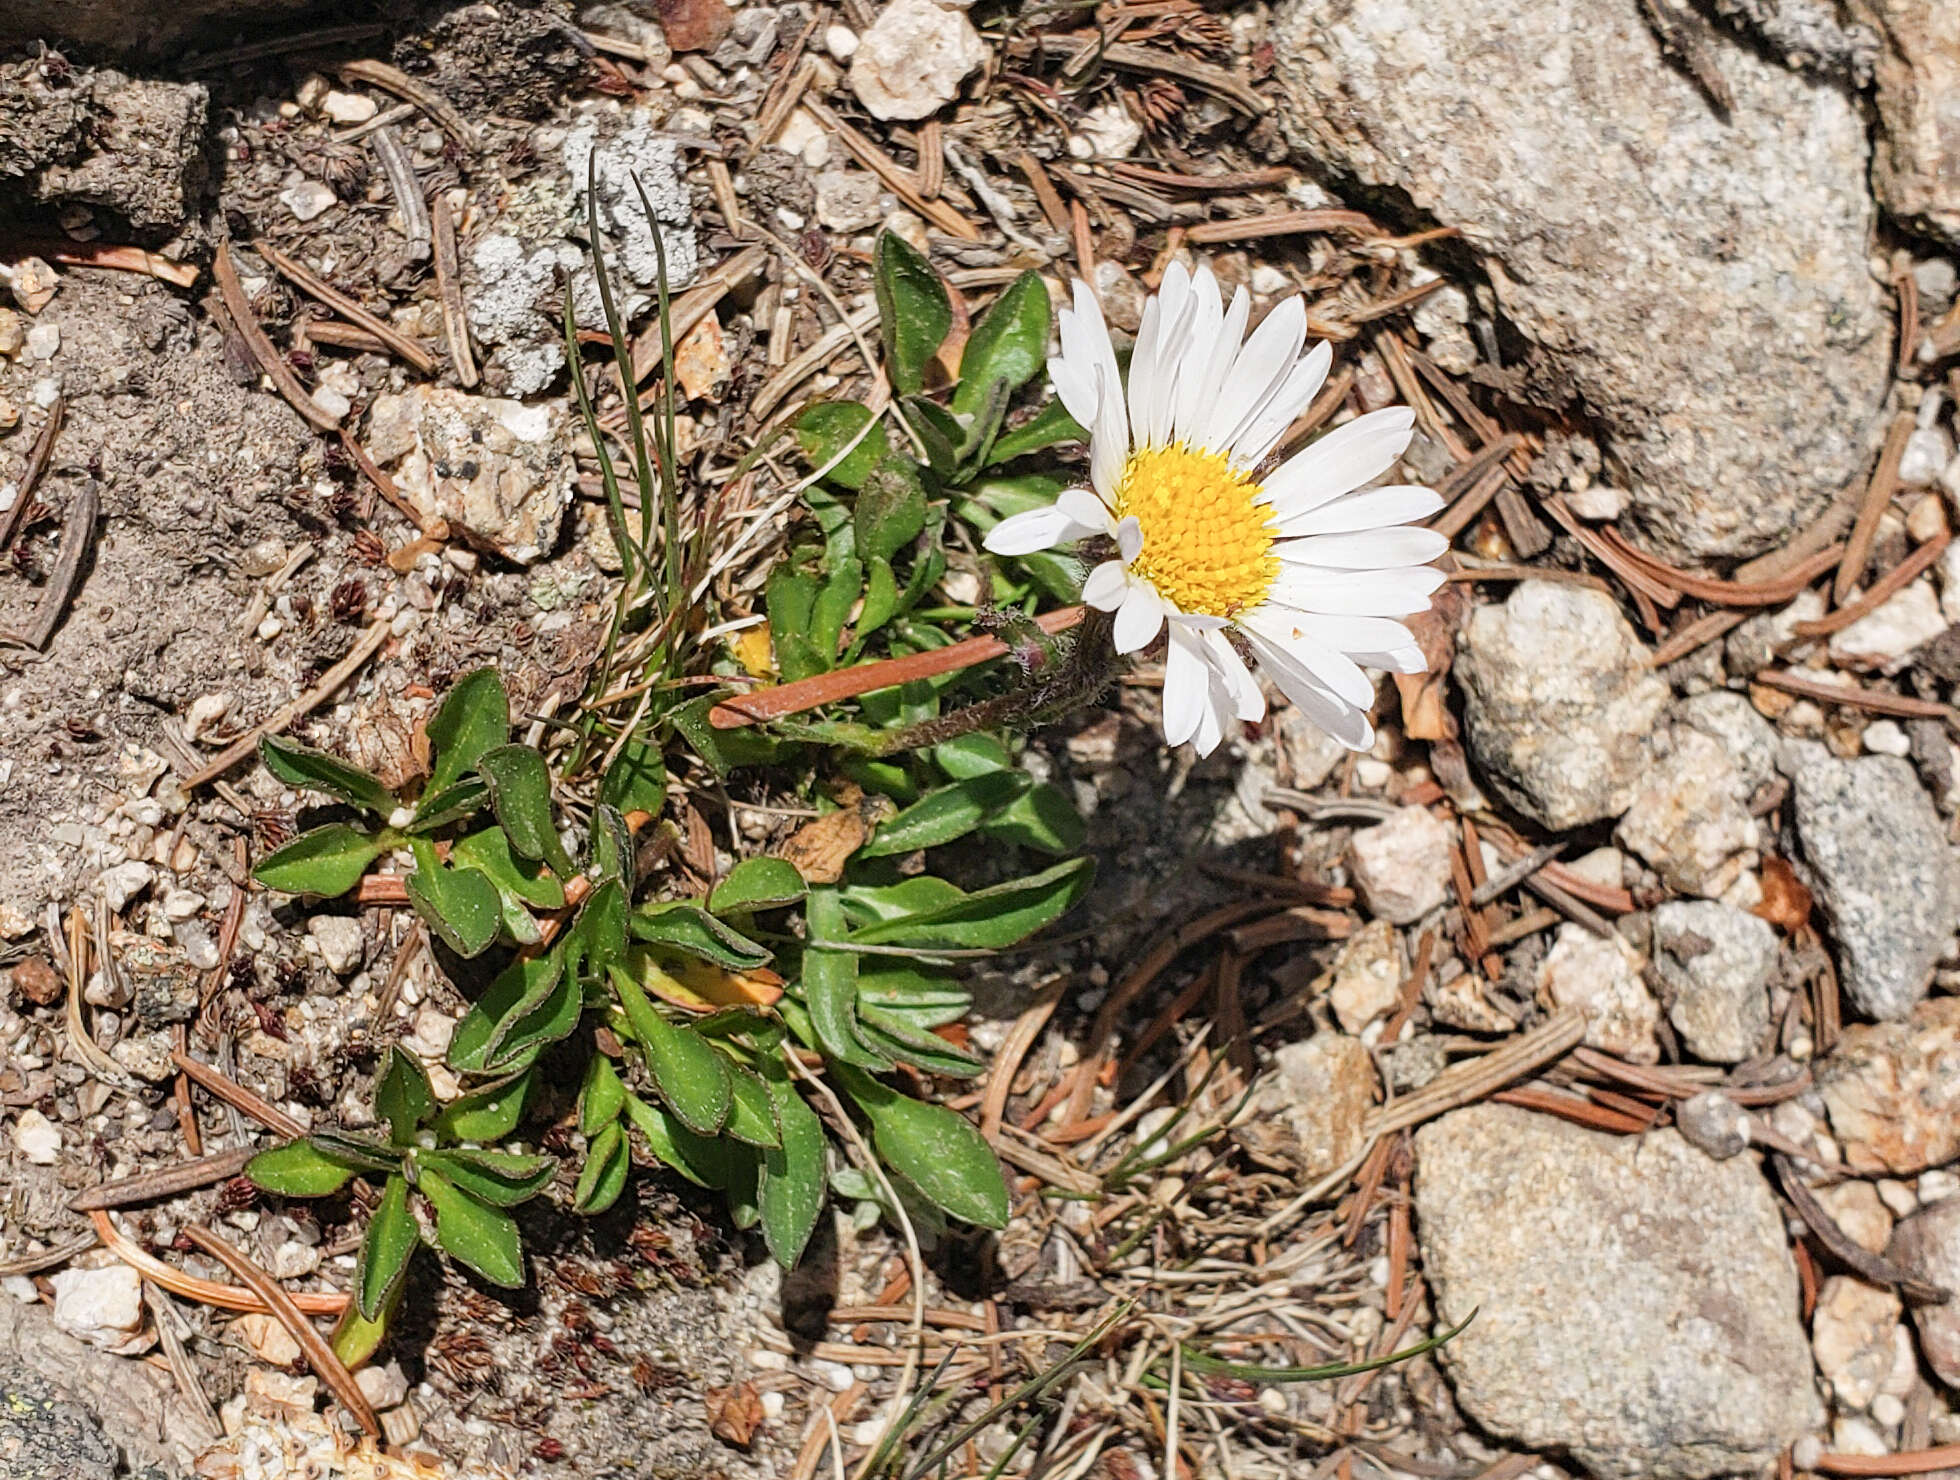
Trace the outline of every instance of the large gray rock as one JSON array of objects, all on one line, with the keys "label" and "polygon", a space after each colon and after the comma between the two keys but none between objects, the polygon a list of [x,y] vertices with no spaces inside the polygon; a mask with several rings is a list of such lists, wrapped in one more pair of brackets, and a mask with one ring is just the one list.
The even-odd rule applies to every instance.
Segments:
[{"label": "large gray rock", "polygon": [[1901,1017],[1925,996],[1933,968],[1954,931],[1960,911],[1960,877],[1936,811],[1908,762],[1888,755],[1839,760],[1814,741],[1788,745],[1778,762],[1792,779],[1797,835],[1821,906],[1838,949],[1839,974],[1846,993],[1861,1012],[1881,1020]]},{"label": "large gray rock", "polygon": [[1947,0],[1851,0],[1850,11],[1883,38],[1875,60],[1876,98],[1880,129],[1872,170],[1873,184],[1887,210],[1912,226],[1960,245],[1960,7]]},{"label": "large gray rock", "polygon": [[49,80],[39,64],[0,64],[0,188],[38,203],[71,202],[109,208],[139,232],[162,234],[180,229],[198,208],[207,183],[204,151],[207,140],[208,91],[202,84],[130,79],[113,70],[75,70],[57,83]]},{"label": "large gray rock", "polygon": [[1764,1042],[1769,1026],[1769,982],[1778,965],[1779,946],[1773,928],[1763,919],[1715,900],[1661,903],[1653,912],[1654,963],[1662,982],[1673,996],[1668,1008],[1670,1020],[1694,1056],[1716,1063],[1737,1063],[1753,1055]]},{"label": "large gray rock", "polygon": [[1452,1113],[1418,1132],[1416,1199],[1422,1255],[1442,1322],[1478,1318],[1441,1352],[1461,1405],[1484,1429],[1532,1450],[1566,1450],[1592,1473],[1613,1480],[1681,1480],[1757,1471],[1822,1420],[1813,1389],[1810,1350],[1798,1316],[1798,1281],[1777,1203],[1752,1158],[1713,1162],[1671,1130],[1622,1139],[1515,1108],[1486,1104]]},{"label": "large gray rock", "polygon": [[1874,211],[1864,180],[1869,150],[1857,106],[1842,90],[1736,47],[1723,47],[1720,68],[1737,102],[1731,117],[1719,117],[1695,83],[1664,56],[1634,0],[1545,0],[1412,6],[1401,0],[1289,0],[1277,12],[1276,65],[1289,99],[1281,119],[1293,146],[1325,167],[1460,232],[1487,272],[1498,310],[1531,348],[1523,367],[1541,395],[1583,403],[1604,435],[1609,462],[1632,489],[1634,514],[1663,551],[1682,557],[1749,554],[1780,543],[1862,470],[1889,375],[1890,333],[1882,295],[1865,264]]},{"label": "large gray rock", "polygon": [[1470,749],[1494,788],[1510,803],[1548,828],[1561,830],[1620,815],[1629,804],[1648,763],[1650,734],[1671,693],[1666,682],[1650,670],[1645,650],[1610,595],[1588,588],[1534,581],[1521,583],[1505,603],[1478,608],[1466,624],[1455,669],[1465,691]]},{"label": "large gray rock", "polygon": [[116,1480],[119,1457],[91,1413],[28,1369],[8,1364],[0,1366],[0,1469],[12,1480]]},{"label": "large gray rock", "polygon": [[1922,1208],[1896,1225],[1886,1252],[1890,1259],[1907,1272],[1928,1283],[1945,1288],[1956,1297],[1942,1304],[1920,1303],[1911,1308],[1919,1335],[1921,1352],[1939,1379],[1950,1387],[1960,1388],[1960,1197],[1950,1197]]}]

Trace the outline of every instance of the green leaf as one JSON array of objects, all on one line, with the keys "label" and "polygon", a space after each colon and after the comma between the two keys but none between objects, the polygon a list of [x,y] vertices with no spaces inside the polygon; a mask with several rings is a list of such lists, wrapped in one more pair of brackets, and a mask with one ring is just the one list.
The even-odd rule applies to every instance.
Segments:
[{"label": "green leaf", "polygon": [[980,412],[994,383],[1004,383],[1010,392],[1028,383],[1044,366],[1051,314],[1049,295],[1037,272],[1029,270],[1017,277],[973,326],[962,353],[959,384],[952,401],[953,413],[964,416]]},{"label": "green leaf", "polygon": [[1020,457],[1063,443],[1088,441],[1088,433],[1066,410],[1057,399],[1044,406],[1034,417],[1020,426],[997,437],[988,453],[988,466],[1000,466]]},{"label": "green leaf", "polygon": [[874,556],[868,562],[864,598],[854,629],[855,641],[861,645],[866,638],[890,621],[899,612],[899,593],[890,562],[882,557]]},{"label": "green leaf", "polygon": [[808,640],[813,654],[825,670],[835,665],[840,648],[842,631],[853,607],[857,604],[862,587],[863,574],[861,564],[853,557],[832,568],[820,588],[812,612]]},{"label": "green leaf", "polygon": [[755,1226],[760,1218],[760,1191],[763,1174],[763,1150],[730,1140],[724,1140],[720,1143],[726,1150],[723,1191],[731,1223],[739,1230]]},{"label": "green leaf", "polygon": [[506,1080],[465,1094],[446,1105],[431,1124],[440,1141],[497,1142],[509,1136],[519,1123],[534,1082],[533,1072],[528,1068]]},{"label": "green leaf", "polygon": [[461,1020],[453,1032],[447,1056],[449,1067],[460,1072],[485,1073],[497,1067],[492,1061],[496,1051],[523,1020],[550,998],[566,974],[563,952],[557,947],[540,957],[518,957],[507,966]]},{"label": "green leaf", "polygon": [[1067,856],[1080,852],[1086,840],[1086,824],[1068,794],[1051,783],[1038,783],[982,824],[981,831],[988,838],[1026,847],[1055,856]]},{"label": "green leaf", "polygon": [[610,974],[631,1029],[645,1050],[648,1068],[663,1100],[687,1129],[705,1137],[719,1134],[728,1119],[734,1096],[726,1059],[701,1035],[670,1023],[654,1008],[637,982],[628,973],[615,968]]},{"label": "green leaf", "polygon": [[927,520],[927,499],[915,465],[895,455],[886,459],[865,479],[854,504],[853,517],[858,549],[866,557],[889,560],[910,546],[924,528]]},{"label": "green leaf", "polygon": [[673,723],[699,757],[719,778],[740,767],[773,763],[795,750],[795,744],[751,726],[722,730],[715,729],[708,719],[709,711],[732,696],[727,690],[721,690],[698,698],[672,712]]},{"label": "green leaf", "polygon": [[889,377],[895,390],[901,394],[916,394],[923,386],[925,368],[947,336],[953,319],[947,291],[927,259],[896,233],[885,231],[878,238],[874,258],[874,290],[879,310]]},{"label": "green leaf", "polygon": [[995,1230],[1005,1226],[1009,1212],[1007,1191],[997,1158],[975,1126],[948,1109],[910,1099],[849,1066],[832,1066],[838,1081],[871,1123],[873,1144],[881,1159],[913,1185],[930,1202],[954,1218]]},{"label": "green leaf", "polygon": [[986,1060],[965,1051],[910,1019],[908,1014],[891,1012],[861,1001],[858,1008],[859,1027],[866,1041],[896,1060],[910,1063],[926,1072],[960,1078],[973,1078],[986,1071]]},{"label": "green leaf", "polygon": [[347,1161],[330,1155],[304,1137],[256,1154],[247,1165],[244,1173],[256,1185],[269,1192],[288,1197],[322,1197],[338,1192],[361,1169]]},{"label": "green leaf", "polygon": [[670,901],[644,904],[629,917],[629,928],[634,939],[671,949],[731,970],[742,971],[765,965],[772,953],[697,906],[686,902]]},{"label": "green leaf", "polygon": [[423,1170],[417,1185],[436,1211],[436,1242],[449,1254],[493,1284],[508,1288],[522,1287],[524,1279],[521,1244],[517,1224],[509,1215],[493,1208],[457,1188],[434,1170]]},{"label": "green leaf", "polygon": [[628,1120],[641,1131],[654,1155],[664,1164],[699,1186],[718,1186],[714,1150],[720,1143],[695,1136],[663,1109],[629,1093],[624,1104]]},{"label": "green leaf", "polygon": [[904,945],[915,949],[948,948],[1002,948],[1016,944],[1054,921],[1083,896],[1093,879],[1093,860],[1078,857],[1039,873],[977,891],[934,911],[868,927],[852,937],[858,943]]},{"label": "green leaf", "polygon": [[853,925],[872,924],[930,912],[966,897],[965,893],[949,881],[932,874],[919,874],[890,885],[851,885],[842,890],[841,896],[846,916]]},{"label": "green leaf", "polygon": [[715,915],[781,908],[802,899],[807,891],[804,881],[793,865],[782,859],[771,857],[752,857],[739,863],[711,890],[707,908]]},{"label": "green leaf", "polygon": [[451,869],[441,864],[430,841],[419,837],[411,842],[418,869],[405,880],[406,893],[417,912],[452,951],[468,960],[489,947],[497,937],[502,908],[498,890],[484,874],[474,869]]},{"label": "green leaf", "polygon": [[624,1106],[627,1091],[611,1061],[605,1054],[595,1052],[588,1062],[578,1107],[578,1130],[590,1139],[605,1125],[617,1119]]},{"label": "green leaf", "polygon": [[478,759],[478,769],[490,787],[493,806],[514,853],[523,858],[546,861],[563,878],[576,871],[552,821],[550,773],[541,754],[527,745],[506,745],[484,752]]},{"label": "green leaf", "polygon": [[374,1095],[374,1110],[377,1117],[389,1123],[391,1144],[402,1149],[413,1143],[417,1129],[434,1108],[435,1100],[427,1075],[415,1059],[398,1046],[390,1048],[387,1062],[377,1080]]},{"label": "green leaf", "polygon": [[380,1323],[388,1302],[404,1278],[410,1257],[419,1242],[419,1227],[409,1207],[407,1179],[398,1173],[388,1177],[362,1243],[355,1273],[356,1303],[362,1319]]},{"label": "green leaf", "polygon": [[595,883],[618,882],[630,892],[634,884],[634,848],[632,832],[618,809],[603,801],[595,808],[588,835],[588,853],[587,870]]},{"label": "green leaf", "polygon": [[383,1303],[383,1307],[377,1319],[369,1320],[361,1315],[358,1299],[349,1302],[335,1328],[331,1341],[332,1351],[351,1372],[366,1364],[385,1338],[389,1324],[398,1311],[405,1282],[399,1282]]},{"label": "green leaf", "polygon": [[259,754],[268,771],[288,785],[323,792],[387,819],[397,805],[393,794],[372,774],[330,755],[283,738],[267,735],[259,740]]},{"label": "green leaf", "polygon": [[343,895],[355,886],[370,864],[392,845],[386,834],[371,834],[344,823],[334,823],[305,832],[263,859],[252,876],[269,888],[285,893],[331,897]]},{"label": "green leaf", "polygon": [[500,675],[494,668],[484,667],[464,675],[451,688],[425,728],[435,757],[424,797],[443,791],[466,776],[485,752],[506,742],[510,726],[508,701]]},{"label": "green leaf", "polygon": [[508,898],[549,910],[561,909],[565,903],[564,884],[539,861],[517,858],[510,849],[508,837],[502,827],[492,826],[466,836],[452,846],[450,860],[453,867],[476,869],[485,875]]},{"label": "green leaf", "polygon": [[1203,1376],[1216,1376],[1250,1382],[1316,1382],[1334,1380],[1395,1365],[1439,1348],[1456,1337],[1475,1319],[1478,1312],[1474,1309],[1463,1322],[1444,1332],[1383,1356],[1352,1362],[1300,1367],[1271,1367],[1233,1362],[1189,1346],[1184,1347],[1183,1360],[1187,1371]]},{"label": "green leaf", "polygon": [[842,903],[833,887],[811,890],[805,918],[813,945],[803,955],[800,977],[801,991],[820,1049],[831,1058],[866,1068],[882,1070],[891,1067],[891,1061],[865,1047],[856,1032],[857,957],[849,952],[818,949],[814,942],[845,939],[846,933]]},{"label": "green leaf", "polygon": [[914,1026],[929,1029],[961,1019],[972,1006],[972,993],[941,972],[875,958],[862,958],[859,966],[859,1007],[874,1006],[888,1013],[899,1014]]},{"label": "green leaf", "polygon": [[601,782],[599,801],[615,808],[622,814],[639,810],[658,817],[663,807],[667,789],[667,774],[662,754],[658,747],[634,737],[625,743]]},{"label": "green leaf", "polygon": [[590,1140],[574,1193],[573,1208],[577,1214],[592,1216],[604,1212],[614,1204],[624,1189],[630,1170],[630,1152],[624,1130],[617,1120],[607,1122],[594,1138]]},{"label": "green leaf", "polygon": [[879,826],[873,838],[854,855],[866,859],[900,855],[949,842],[968,833],[1034,785],[1032,777],[1015,770],[986,772],[930,791],[917,802]]},{"label": "green leaf", "polygon": [[[824,402],[806,406],[793,423],[794,435],[812,470],[823,467],[877,418],[866,406],[855,402]],[[850,490],[858,490],[875,467],[891,453],[889,437],[883,426],[874,426],[823,476],[827,481]]]},{"label": "green leaf", "polygon": [[1013,758],[1005,744],[995,736],[980,731],[934,745],[931,754],[936,766],[954,780],[964,780],[979,775],[1013,768]]},{"label": "green leaf", "polygon": [[627,947],[627,894],[625,885],[617,880],[609,880],[595,888],[583,906],[568,936],[568,949],[574,956],[567,969],[589,977],[601,976],[608,967],[624,959]]},{"label": "green leaf", "polygon": [[468,1147],[418,1151],[416,1157],[419,1169],[432,1169],[477,1200],[498,1207],[512,1207],[529,1199],[548,1186],[555,1172],[555,1159],[545,1155],[523,1154]]},{"label": "green leaf", "polygon": [[763,1147],[775,1147],[781,1144],[781,1133],[768,1091],[763,1081],[754,1071],[732,1061],[726,1061],[732,1092],[731,1111],[722,1133],[748,1145]]},{"label": "green leaf", "polygon": [[410,829],[412,833],[425,834],[474,815],[488,803],[489,790],[479,777],[471,776],[439,791],[425,789]]},{"label": "green leaf", "polygon": [[399,1169],[401,1160],[400,1153],[372,1135],[334,1130],[317,1130],[306,1137],[318,1151],[331,1158],[345,1163],[358,1171],[390,1174]]},{"label": "green leaf", "polygon": [[965,428],[946,411],[924,396],[910,396],[902,402],[904,418],[924,448],[931,472],[942,481],[951,480],[955,474],[961,445],[965,437]]},{"label": "green leaf", "polygon": [[784,1270],[794,1267],[813,1232],[825,1200],[825,1137],[821,1120],[787,1081],[772,1077],[767,1082],[781,1130],[781,1145],[764,1151],[762,1180],[759,1195],[760,1220],[767,1248]]}]

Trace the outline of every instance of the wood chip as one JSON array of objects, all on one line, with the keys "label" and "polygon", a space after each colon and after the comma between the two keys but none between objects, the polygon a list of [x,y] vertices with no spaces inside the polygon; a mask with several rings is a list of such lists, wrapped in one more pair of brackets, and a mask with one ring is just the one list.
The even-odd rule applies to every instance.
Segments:
[{"label": "wood chip", "polygon": [[464,388],[475,388],[480,378],[470,343],[468,323],[462,293],[462,279],[454,219],[447,192],[438,191],[431,211],[432,253],[441,306],[445,341],[452,369]]},{"label": "wood chip", "polygon": [[1833,603],[1840,606],[1845,604],[1862,579],[1880,519],[1898,488],[1898,472],[1907,442],[1916,425],[1915,414],[1901,411],[1890,425],[1882,451],[1862,500],[1833,585]]},{"label": "wood chip", "polygon": [[56,439],[64,422],[67,403],[65,396],[58,395],[50,407],[48,414],[31,448],[24,471],[17,481],[13,504],[5,511],[0,513],[0,552],[4,552],[13,542],[27,511],[32,505],[34,491],[49,465]]},{"label": "wood chip", "polygon": [[273,382],[280,393],[309,424],[321,432],[338,429],[340,418],[321,409],[297,379],[284,357],[274,347],[256,318],[237,274],[228,244],[219,245],[213,259],[213,270],[225,311],[258,366]]},{"label": "wood chip", "polygon": [[251,246],[272,268],[306,293],[365,330],[423,374],[432,374],[437,367],[435,359],[421,344],[398,331],[346,294],[315,274],[303,264],[262,239],[255,239]]},{"label": "wood chip", "polygon": [[93,478],[84,482],[65,518],[57,557],[43,592],[25,629],[0,632],[0,641],[13,642],[39,651],[45,649],[68,609],[79,586],[87,553],[93,545],[100,505],[99,494]]}]

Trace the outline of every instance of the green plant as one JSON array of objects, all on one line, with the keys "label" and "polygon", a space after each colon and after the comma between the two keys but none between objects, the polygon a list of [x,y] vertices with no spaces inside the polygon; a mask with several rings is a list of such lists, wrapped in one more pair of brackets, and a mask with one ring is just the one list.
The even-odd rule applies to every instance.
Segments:
[{"label": "green plant", "polygon": [[365,1361],[379,1344],[400,1301],[411,1256],[424,1238],[412,1205],[411,1188],[433,1213],[434,1244],[493,1284],[514,1288],[525,1282],[518,1225],[508,1210],[540,1193],[551,1180],[557,1163],[549,1156],[494,1149],[481,1143],[505,1140],[515,1128],[521,1105],[507,1100],[494,1106],[463,1099],[441,1107],[421,1066],[400,1048],[393,1048],[374,1084],[373,1111],[386,1136],[321,1130],[259,1154],[246,1167],[247,1174],[264,1189],[288,1196],[319,1197],[337,1194],[358,1176],[382,1176],[356,1266],[353,1298],[333,1337],[336,1353],[350,1366]]}]

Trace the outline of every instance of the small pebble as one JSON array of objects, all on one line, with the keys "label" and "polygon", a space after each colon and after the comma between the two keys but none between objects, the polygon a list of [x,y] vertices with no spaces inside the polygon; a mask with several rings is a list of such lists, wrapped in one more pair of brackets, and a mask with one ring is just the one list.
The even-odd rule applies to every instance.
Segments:
[{"label": "small pebble", "polygon": [[339,202],[332,190],[323,183],[315,181],[305,181],[281,192],[279,198],[297,220],[309,223]]},{"label": "small pebble", "polygon": [[850,27],[840,24],[832,24],[825,29],[823,40],[826,50],[838,61],[848,61],[858,49],[859,37]]},{"label": "small pebble", "polygon": [[331,122],[345,126],[366,123],[378,113],[378,103],[369,96],[330,90],[324,96],[322,110]]},{"label": "small pebble", "polygon": [[1900,757],[1910,756],[1911,743],[1903,728],[1891,719],[1881,719],[1868,725],[1862,733],[1862,743],[1865,750],[1872,753]]},{"label": "small pebble", "polygon": [[345,394],[327,385],[320,385],[313,390],[310,398],[313,404],[323,413],[337,420],[345,418],[351,410],[351,402]]},{"label": "small pebble", "polygon": [[52,359],[59,351],[61,343],[61,333],[58,325],[50,322],[36,324],[25,333],[25,347],[27,359],[35,361],[46,361]]},{"label": "small pebble", "polygon": [[54,1165],[61,1149],[60,1130],[38,1109],[29,1107],[21,1113],[14,1128],[13,1138],[17,1149],[29,1161],[37,1165]]}]

